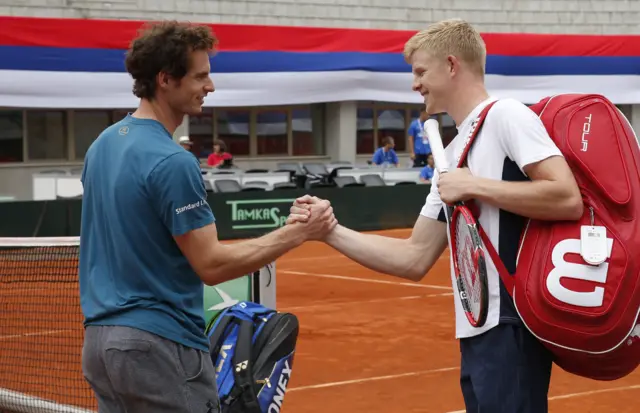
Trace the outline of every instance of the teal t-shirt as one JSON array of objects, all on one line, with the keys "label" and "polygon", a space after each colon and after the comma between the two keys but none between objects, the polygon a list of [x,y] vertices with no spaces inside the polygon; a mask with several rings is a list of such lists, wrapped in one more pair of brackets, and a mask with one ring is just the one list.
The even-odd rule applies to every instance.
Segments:
[{"label": "teal t-shirt", "polygon": [[94,142],[87,151],[82,176],[83,188],[79,269],[80,301],[86,325],[116,325],[142,329],[186,346],[208,351],[208,342],[204,332],[203,283],[179,249],[173,237],[213,223],[214,216],[206,200],[207,195],[198,160],[175,142],[162,124],[154,120],[134,118],[129,114],[125,119],[107,128]]}]

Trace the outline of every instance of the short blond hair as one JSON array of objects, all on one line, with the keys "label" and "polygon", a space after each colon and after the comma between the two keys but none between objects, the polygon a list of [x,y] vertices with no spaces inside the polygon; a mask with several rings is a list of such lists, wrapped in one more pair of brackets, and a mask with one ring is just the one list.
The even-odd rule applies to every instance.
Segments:
[{"label": "short blond hair", "polygon": [[435,57],[445,57],[449,55],[453,55],[468,64],[473,71],[483,76],[485,72],[486,56],[486,46],[478,31],[473,28],[471,24],[461,19],[448,19],[434,24],[412,36],[406,43],[403,52],[405,60],[409,62],[415,52],[419,50],[423,50]]}]

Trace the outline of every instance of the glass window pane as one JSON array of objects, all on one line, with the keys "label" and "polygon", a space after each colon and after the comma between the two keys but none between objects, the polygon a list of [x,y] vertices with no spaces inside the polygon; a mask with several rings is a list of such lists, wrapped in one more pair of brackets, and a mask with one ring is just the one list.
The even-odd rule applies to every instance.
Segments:
[{"label": "glass window pane", "polygon": [[[250,111],[245,109],[230,110],[222,109],[216,109],[217,137],[225,143],[227,150],[232,156],[243,155],[249,155],[250,151],[249,135],[250,117]],[[204,148],[204,150],[214,150],[211,148]]]},{"label": "glass window pane", "polygon": [[23,116],[22,111],[0,111],[0,162],[20,162],[24,161],[23,146],[24,129],[23,128]]},{"label": "glass window pane", "polygon": [[372,108],[358,108],[357,113],[357,139],[356,143],[357,147],[357,154],[370,154],[374,152],[374,139],[373,116],[374,112]]},{"label": "glass window pane", "polygon": [[118,109],[113,111],[112,116],[112,124],[120,121],[125,118],[127,114],[135,112],[135,109],[126,110],[124,109]]},{"label": "glass window pane", "polygon": [[65,112],[61,111],[37,111],[27,110],[27,132],[28,158],[32,160],[67,159],[67,144],[65,122]]},{"label": "glass window pane", "polygon": [[396,151],[405,151],[406,147],[406,131],[409,125],[405,125],[405,110],[401,109],[377,109],[378,146],[381,146],[382,139],[387,136],[394,138]]},{"label": "glass window pane", "polygon": [[324,154],[324,134],[323,130],[324,116],[324,104],[315,104],[305,108],[293,108],[292,115],[293,151],[293,155],[302,156],[315,156]]},{"label": "glass window pane", "polygon": [[75,111],[74,116],[74,141],[75,159],[80,160],[84,159],[87,150],[92,143],[111,123],[111,113],[107,111]]},{"label": "glass window pane", "polygon": [[287,112],[282,110],[276,111],[262,111],[257,114],[256,130],[257,140],[257,155],[288,155],[287,122]]},{"label": "glass window pane", "polygon": [[212,108],[204,108],[201,114],[196,116],[189,116],[189,137],[193,144],[191,150],[191,152],[199,158],[206,158],[213,152],[213,138],[214,134],[213,123],[213,118],[214,112]]}]

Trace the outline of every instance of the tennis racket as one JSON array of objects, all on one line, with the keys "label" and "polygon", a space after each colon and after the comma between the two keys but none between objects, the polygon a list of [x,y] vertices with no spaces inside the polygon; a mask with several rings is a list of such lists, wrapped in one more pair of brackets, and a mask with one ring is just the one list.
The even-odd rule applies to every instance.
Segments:
[{"label": "tennis racket", "polygon": [[[461,202],[457,202],[453,206],[445,205],[445,213],[450,232],[451,244],[451,251],[455,277],[459,292],[459,297],[466,316],[470,324],[475,327],[482,327],[486,321],[488,310],[488,287],[486,261],[476,221],[469,208]],[[440,134],[437,120],[429,119],[423,125],[428,137],[437,171],[441,175],[447,172],[449,168]]]}]

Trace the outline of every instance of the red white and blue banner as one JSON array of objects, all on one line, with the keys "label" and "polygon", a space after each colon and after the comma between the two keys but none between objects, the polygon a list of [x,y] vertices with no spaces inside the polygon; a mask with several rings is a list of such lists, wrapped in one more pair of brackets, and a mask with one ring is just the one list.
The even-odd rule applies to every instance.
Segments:
[{"label": "red white and blue banner", "polygon": [[[205,106],[253,106],[295,104],[351,100],[368,100],[413,103],[421,103],[422,98],[411,90],[411,69],[401,56],[404,44],[415,32],[405,31],[212,24],[213,29],[220,41],[219,52],[211,58],[213,80],[217,90],[207,98]],[[124,52],[144,22],[134,21],[0,17],[0,107],[95,108],[134,108],[139,101],[131,93],[132,81],[124,66]],[[602,93],[618,104],[640,103],[640,36],[560,35],[532,34],[487,34],[483,35],[487,46],[487,86],[492,94],[499,97],[512,97],[530,104],[545,96],[560,93]]]}]

